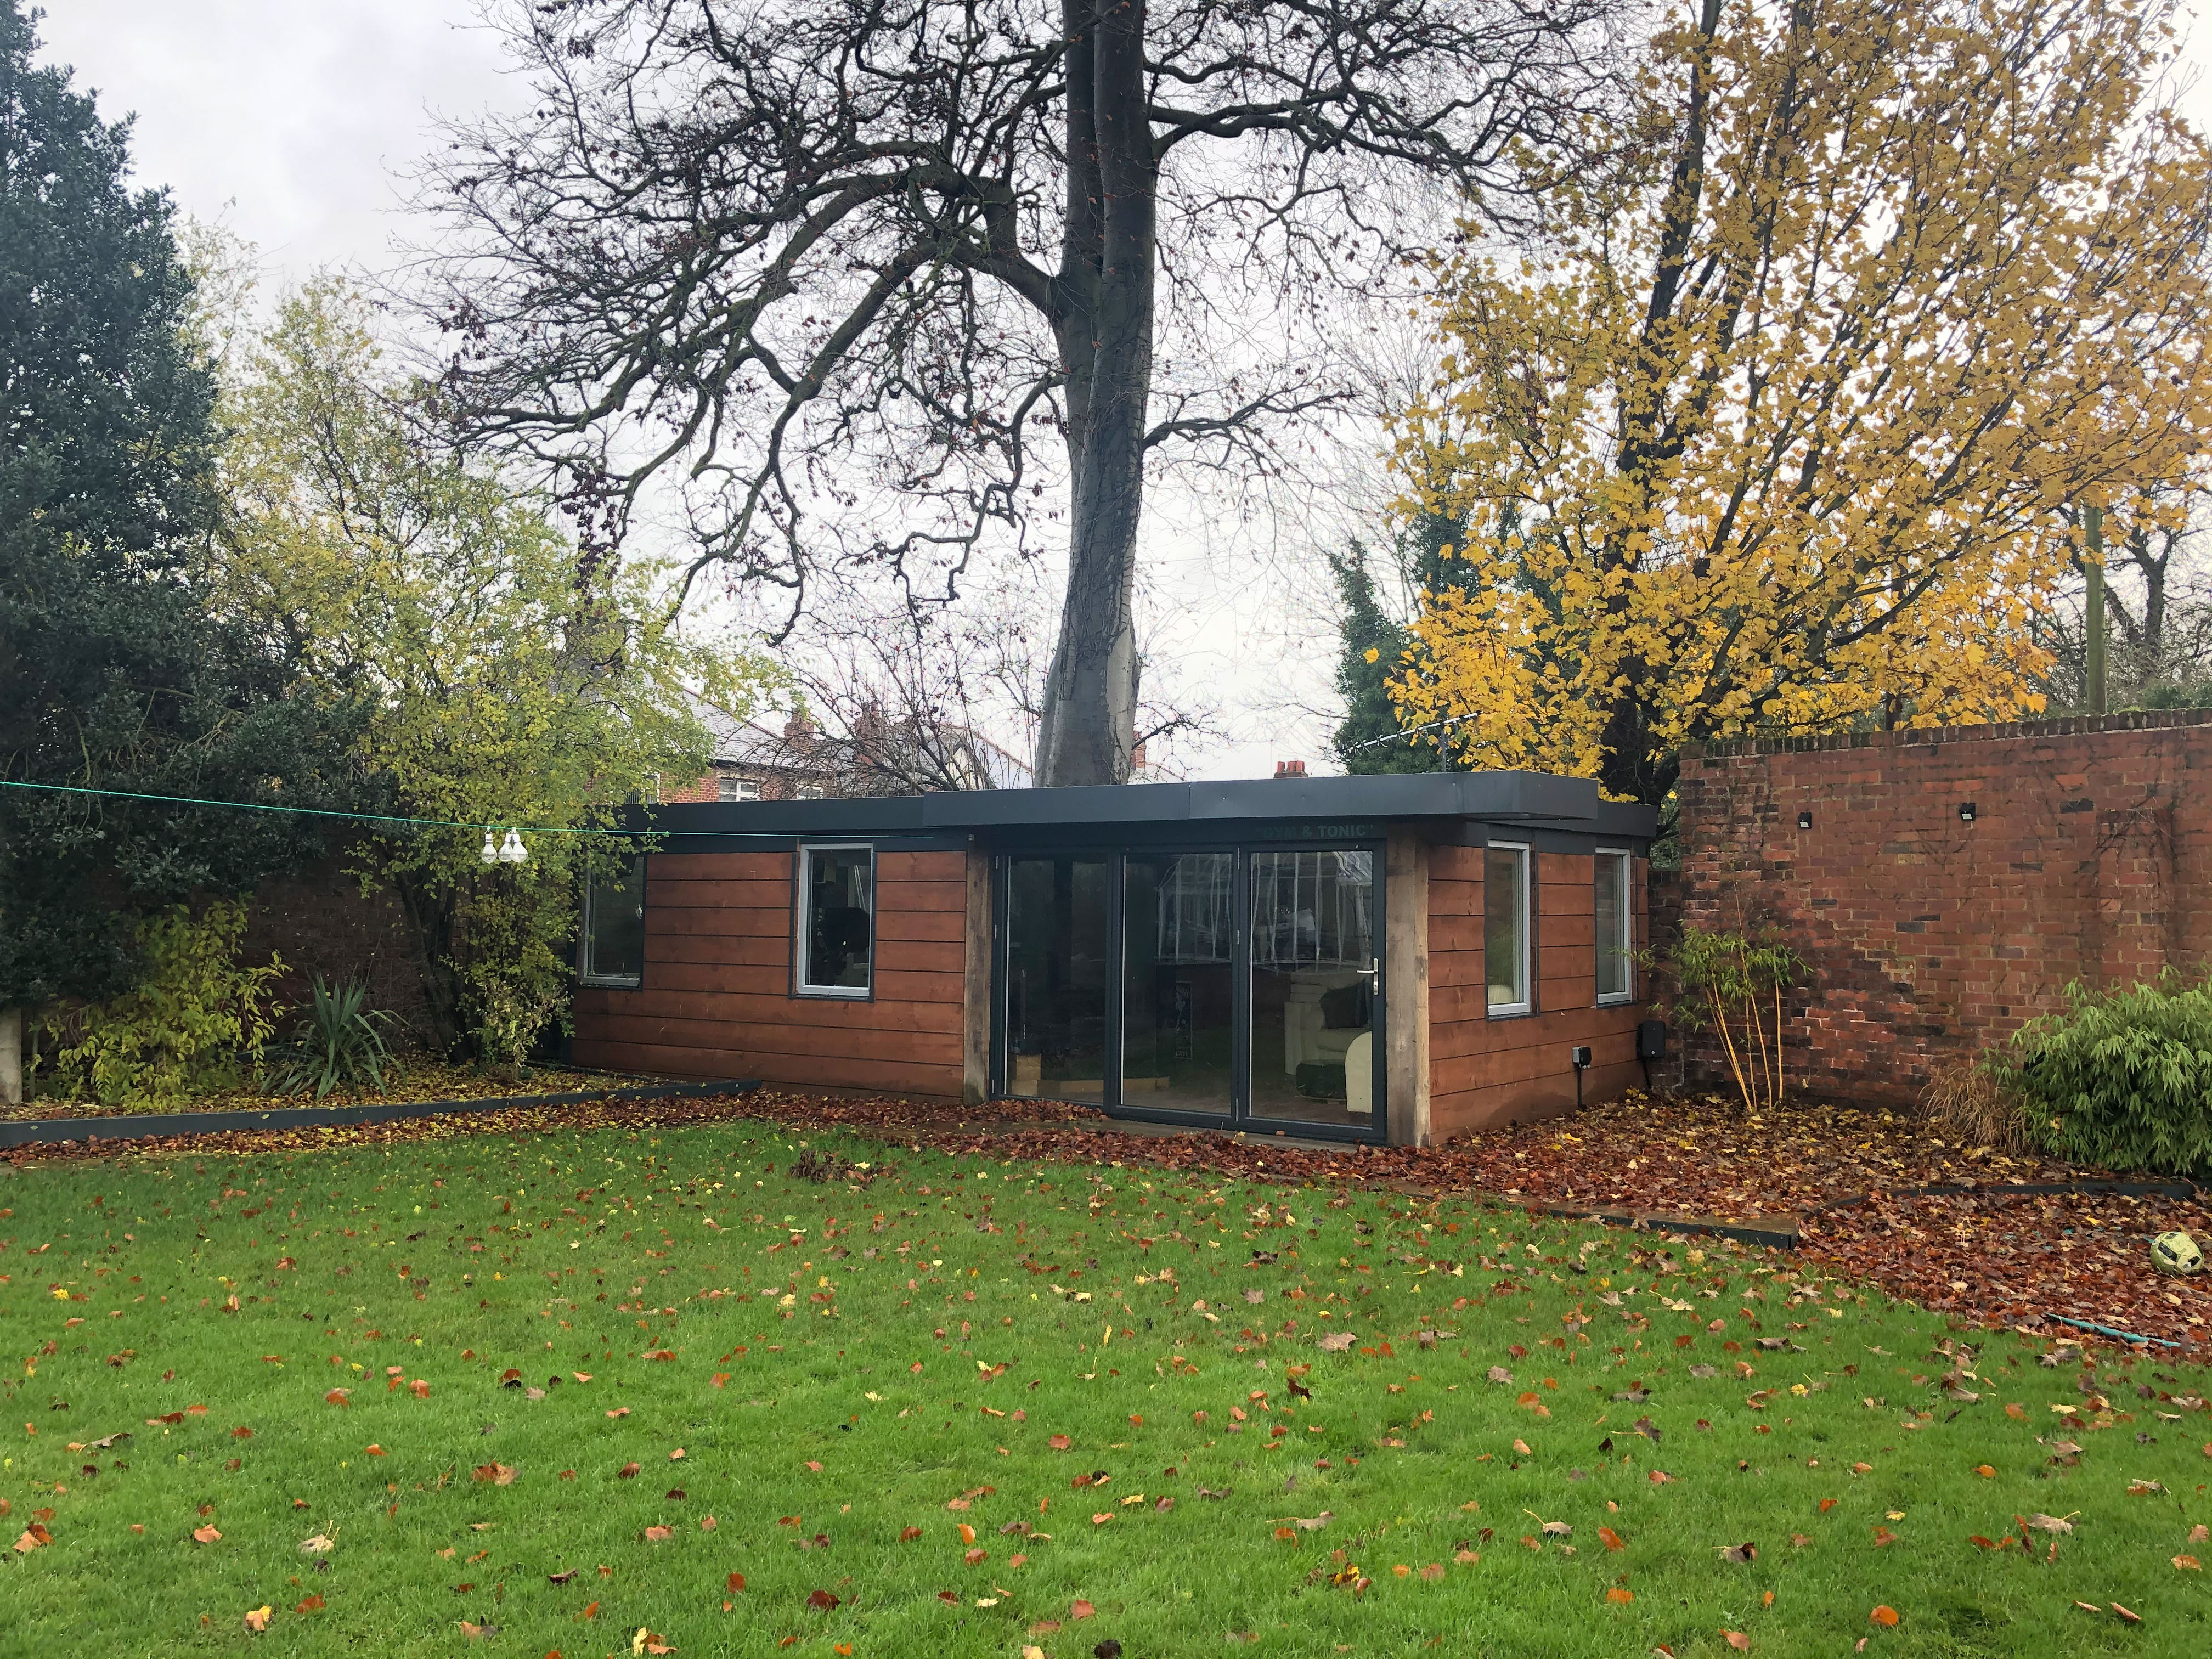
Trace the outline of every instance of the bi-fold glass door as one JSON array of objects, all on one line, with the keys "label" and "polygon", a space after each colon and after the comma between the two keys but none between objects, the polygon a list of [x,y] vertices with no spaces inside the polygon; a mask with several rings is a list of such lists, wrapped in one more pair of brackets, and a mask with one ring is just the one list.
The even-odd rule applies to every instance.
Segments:
[{"label": "bi-fold glass door", "polygon": [[1007,1095],[1083,1101],[1131,1115],[1383,1139],[1381,849],[1361,844],[1326,848],[1164,849],[1010,854],[1000,860],[995,977],[999,1088]]}]

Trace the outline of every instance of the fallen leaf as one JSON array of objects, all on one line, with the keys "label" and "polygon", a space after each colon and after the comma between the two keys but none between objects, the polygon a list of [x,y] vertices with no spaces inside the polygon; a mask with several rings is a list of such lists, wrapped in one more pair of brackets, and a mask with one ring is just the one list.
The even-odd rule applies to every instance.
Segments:
[{"label": "fallen leaf", "polygon": [[1094,1605],[1086,1600],[1078,1599],[1070,1603],[1070,1618],[1079,1620],[1087,1620],[1094,1616],[1096,1612]]},{"label": "fallen leaf", "polygon": [[2186,1554],[2178,1554],[2171,1559],[2172,1564],[2177,1570],[2193,1571],[2201,1571],[2201,1564],[2196,1556]]},{"label": "fallen leaf", "polygon": [[1747,1541],[1738,1545],[1717,1547],[1717,1552],[1723,1560],[1739,1565],[1747,1565],[1757,1559],[1757,1550],[1753,1543]]},{"label": "fallen leaf", "polygon": [[665,1525],[651,1525],[643,1529],[642,1537],[647,1541],[655,1543],[666,1540],[673,1536],[673,1529]]},{"label": "fallen leaf", "polygon": [[2054,1516],[2039,1512],[2025,1517],[2023,1525],[2055,1534],[2070,1534],[2075,1528],[2071,1518]]},{"label": "fallen leaf", "polygon": [[298,1547],[299,1553],[318,1555],[329,1553],[335,1547],[334,1540],[326,1535],[318,1534],[301,1541]]},{"label": "fallen leaf", "polygon": [[1616,1552],[1625,1549],[1625,1539],[1611,1527],[1601,1525],[1598,1529],[1598,1535],[1607,1550]]},{"label": "fallen leaf", "polygon": [[476,1480],[501,1486],[512,1486],[518,1473],[514,1467],[495,1462],[475,1467],[471,1475]]},{"label": "fallen leaf", "polygon": [[319,1594],[310,1594],[296,1605],[295,1612],[302,1614],[321,1610],[325,1605],[325,1599]]},{"label": "fallen leaf", "polygon": [[1900,1616],[1895,1609],[1883,1603],[1874,1607],[1869,1615],[1870,1622],[1883,1627],[1893,1627],[1899,1623]]},{"label": "fallen leaf", "polygon": [[923,1537],[923,1530],[916,1526],[909,1526],[902,1529],[899,1534],[899,1542],[912,1542]]},{"label": "fallen leaf", "polygon": [[2116,1602],[2110,1604],[2111,1610],[2124,1622],[2131,1625],[2142,1623],[2141,1616],[2121,1604]]},{"label": "fallen leaf", "polygon": [[807,1599],[806,1605],[813,1609],[826,1611],[834,1608],[840,1604],[840,1598],[828,1591],[817,1589],[811,1592]]},{"label": "fallen leaf", "polygon": [[249,1610],[244,1616],[245,1627],[251,1632],[262,1632],[268,1629],[273,1612],[272,1606],[265,1604],[258,1608]]},{"label": "fallen leaf", "polygon": [[1749,1638],[1742,1632],[1723,1630],[1721,1633],[1727,1644],[1731,1649],[1741,1651],[1748,1651],[1750,1645]]},{"label": "fallen leaf", "polygon": [[[617,1472],[617,1479],[627,1480],[635,1478],[641,1473],[641,1466],[634,1461],[622,1467]],[[482,1478],[481,1472],[478,1478]]]},{"label": "fallen leaf", "polygon": [[206,1546],[220,1540],[223,1534],[211,1523],[195,1528],[191,1534],[195,1540]]},{"label": "fallen leaf", "polygon": [[1606,1599],[1610,1602],[1625,1605],[1632,1602],[1634,1599],[1633,1594],[1624,1587],[1614,1586],[1608,1588],[1606,1593]]}]

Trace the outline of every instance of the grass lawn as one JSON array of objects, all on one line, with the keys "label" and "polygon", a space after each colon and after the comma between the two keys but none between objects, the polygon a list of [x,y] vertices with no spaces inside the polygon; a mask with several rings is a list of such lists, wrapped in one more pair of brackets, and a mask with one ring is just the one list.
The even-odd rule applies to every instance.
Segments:
[{"label": "grass lawn", "polygon": [[[0,1653],[169,1654],[274,1646],[287,1653],[875,1656],[1444,1653],[1452,1655],[1839,1654],[2212,1653],[2212,1598],[2198,1570],[2212,1464],[2206,1374],[2104,1350],[2044,1366],[2045,1343],[1972,1331],[1836,1282],[1802,1283],[1799,1262],[1385,1194],[1278,1188],[1141,1169],[962,1158],[750,1121],[267,1153],[60,1163],[0,1176],[0,1328],[9,1354],[0,1487],[8,1506]],[[804,1145],[878,1166],[862,1180],[794,1178]]]}]

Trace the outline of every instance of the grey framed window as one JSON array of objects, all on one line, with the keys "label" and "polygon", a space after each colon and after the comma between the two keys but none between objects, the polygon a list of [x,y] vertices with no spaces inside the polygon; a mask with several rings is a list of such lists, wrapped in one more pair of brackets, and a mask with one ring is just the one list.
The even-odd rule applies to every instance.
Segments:
[{"label": "grey framed window", "polygon": [[795,994],[865,1000],[872,996],[875,882],[874,848],[867,844],[804,845],[799,850]]},{"label": "grey framed window", "polygon": [[1630,853],[1600,848],[1595,854],[1595,912],[1596,956],[1596,1000],[1601,1006],[1630,1001],[1633,997],[1632,914]]},{"label": "grey framed window", "polygon": [[1487,986],[1487,1012],[1492,1018],[1532,1012],[1530,849],[1524,845],[1492,843],[1485,852],[1485,946]]},{"label": "grey framed window", "polygon": [[634,988],[641,984],[645,936],[646,857],[639,854],[610,867],[593,871],[586,881],[579,957],[580,981],[589,986]]}]

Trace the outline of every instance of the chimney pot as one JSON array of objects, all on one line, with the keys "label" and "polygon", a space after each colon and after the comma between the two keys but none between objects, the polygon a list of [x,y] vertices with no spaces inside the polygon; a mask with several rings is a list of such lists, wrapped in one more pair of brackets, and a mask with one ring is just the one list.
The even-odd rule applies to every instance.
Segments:
[{"label": "chimney pot", "polygon": [[1279,760],[1276,764],[1275,776],[1279,778],[1302,778],[1307,775],[1305,763],[1301,759]]}]

